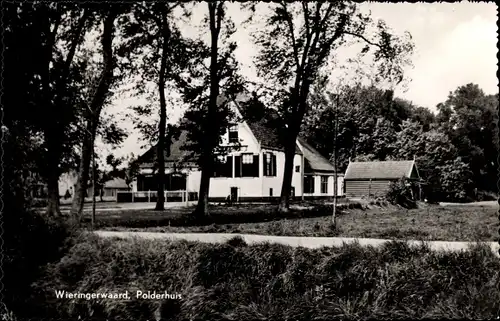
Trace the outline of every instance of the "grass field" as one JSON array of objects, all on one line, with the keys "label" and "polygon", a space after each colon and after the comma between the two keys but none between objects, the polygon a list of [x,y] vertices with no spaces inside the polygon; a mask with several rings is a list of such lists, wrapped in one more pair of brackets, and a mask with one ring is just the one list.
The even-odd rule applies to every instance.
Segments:
[{"label": "grass field", "polygon": [[334,231],[330,226],[331,206],[296,209],[283,217],[274,213],[265,205],[255,206],[243,205],[231,207],[216,206],[211,209],[211,224],[195,225],[185,219],[193,208],[184,208],[172,209],[164,212],[146,211],[128,211],[108,213],[99,213],[97,220],[97,228],[102,229],[120,231],[119,230],[181,233],[194,232],[240,233],[291,236],[327,236],[430,240],[457,241],[494,241],[498,239],[498,229],[497,208],[492,206],[447,206],[427,205],[417,209],[408,210],[392,207],[372,207],[368,209],[357,208],[343,209],[337,219],[338,228]]},{"label": "grass field", "polygon": [[[500,260],[493,255],[489,248],[479,246],[466,252],[456,253],[433,252],[424,246],[414,248],[399,242],[391,242],[379,248],[363,247],[357,245],[311,250],[273,244],[247,245],[236,238],[225,244],[205,244],[183,241],[179,242],[131,239],[102,239],[88,235],[75,242],[63,259],[48,266],[43,275],[35,284],[31,298],[18,316],[27,318],[41,315],[56,319],[92,319],[235,320],[392,319],[410,319],[431,318],[496,319],[500,314]],[[129,290],[131,300],[107,299],[57,299],[54,290],[64,290],[74,293],[122,293]],[[136,291],[181,294],[180,299],[146,300],[137,298]]]}]

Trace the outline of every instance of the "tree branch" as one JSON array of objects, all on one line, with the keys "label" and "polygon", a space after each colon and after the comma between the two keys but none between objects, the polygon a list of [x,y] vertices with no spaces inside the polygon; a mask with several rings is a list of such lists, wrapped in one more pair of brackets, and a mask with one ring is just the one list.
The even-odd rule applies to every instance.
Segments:
[{"label": "tree branch", "polygon": [[287,22],[289,28],[290,36],[292,42],[292,46],[294,53],[294,58],[297,70],[300,68],[299,58],[298,49],[294,33],[294,29],[292,17],[290,15],[287,9],[287,5],[285,2],[281,2],[285,15],[285,18]]},{"label": "tree branch", "polygon": [[217,38],[220,33],[224,10],[223,7],[224,4],[221,0],[217,5],[217,18],[216,22],[217,26],[216,25],[217,34]]},{"label": "tree branch", "polygon": [[[309,12],[308,3],[307,1],[303,1],[301,2],[305,18],[307,15],[307,17],[309,16]],[[306,38],[309,37],[310,33],[310,29],[309,20],[307,19],[305,19],[305,24]]]},{"label": "tree branch", "polygon": [[375,46],[376,46],[382,49],[382,46],[380,44],[372,42],[373,41],[368,40],[365,36],[355,33],[347,31],[342,32],[347,35],[350,35],[359,38],[363,40],[370,45]]}]

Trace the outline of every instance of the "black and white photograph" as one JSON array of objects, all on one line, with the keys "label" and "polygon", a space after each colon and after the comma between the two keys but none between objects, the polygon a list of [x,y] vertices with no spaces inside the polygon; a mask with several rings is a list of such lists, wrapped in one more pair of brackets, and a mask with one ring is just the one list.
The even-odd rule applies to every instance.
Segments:
[{"label": "black and white photograph", "polygon": [[497,5],[493,2],[199,1],[2,1],[1,188],[2,293],[1,320],[245,320],[500,319],[499,101]]}]

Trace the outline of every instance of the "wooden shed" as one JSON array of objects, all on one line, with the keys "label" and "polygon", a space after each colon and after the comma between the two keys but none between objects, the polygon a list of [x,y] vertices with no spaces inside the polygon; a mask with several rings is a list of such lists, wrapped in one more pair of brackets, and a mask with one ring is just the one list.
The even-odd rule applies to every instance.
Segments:
[{"label": "wooden shed", "polygon": [[117,192],[122,191],[129,191],[130,189],[125,180],[121,178],[114,178],[104,183],[103,189],[103,196],[108,197],[115,197],[117,196]]},{"label": "wooden shed", "polygon": [[382,161],[360,162],[350,162],[347,168],[344,178],[344,190],[347,197],[359,197],[373,195],[380,195],[386,193],[391,183],[403,177],[416,183],[413,187],[414,198],[420,198],[420,188],[417,186],[421,179],[416,165],[414,160],[410,161]]}]

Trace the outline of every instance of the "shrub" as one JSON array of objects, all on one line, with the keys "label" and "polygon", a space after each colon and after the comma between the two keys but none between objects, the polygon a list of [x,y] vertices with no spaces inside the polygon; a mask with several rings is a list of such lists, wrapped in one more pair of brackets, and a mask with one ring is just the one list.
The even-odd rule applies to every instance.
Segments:
[{"label": "shrub", "polygon": [[[304,249],[266,243],[236,247],[228,244],[211,244],[180,241],[127,239],[101,239],[91,235],[81,237],[62,260],[49,265],[43,278],[36,286],[39,291],[34,304],[50,309],[44,314],[54,318],[145,319],[160,318],[168,320],[203,319],[232,320],[327,319],[333,316],[344,319],[449,318],[488,319],[497,317],[500,306],[500,293],[497,288],[500,281],[500,262],[488,247],[478,247],[462,253],[432,252],[427,246],[410,246],[403,242],[390,242],[379,248],[362,247],[355,243],[337,248]],[[134,299],[125,301],[106,299],[97,301],[89,300],[58,300],[54,298],[53,289],[63,289],[73,292],[156,290],[182,293],[182,300],[146,301]],[[79,271],[78,276],[67,277],[68,271]]]},{"label": "shrub", "polygon": [[3,266],[4,276],[3,280],[5,304],[16,316],[21,318],[26,309],[25,305],[31,290],[31,283],[38,278],[44,266],[49,262],[59,259],[70,244],[69,240],[70,232],[61,221],[54,219],[49,219],[29,210],[8,204],[3,213],[4,232],[2,236],[4,253]]},{"label": "shrub", "polygon": [[411,185],[404,177],[400,179],[391,183],[388,190],[386,194],[386,198],[391,204],[395,205],[399,205],[405,208],[416,208],[416,202],[413,198],[412,194]]}]

